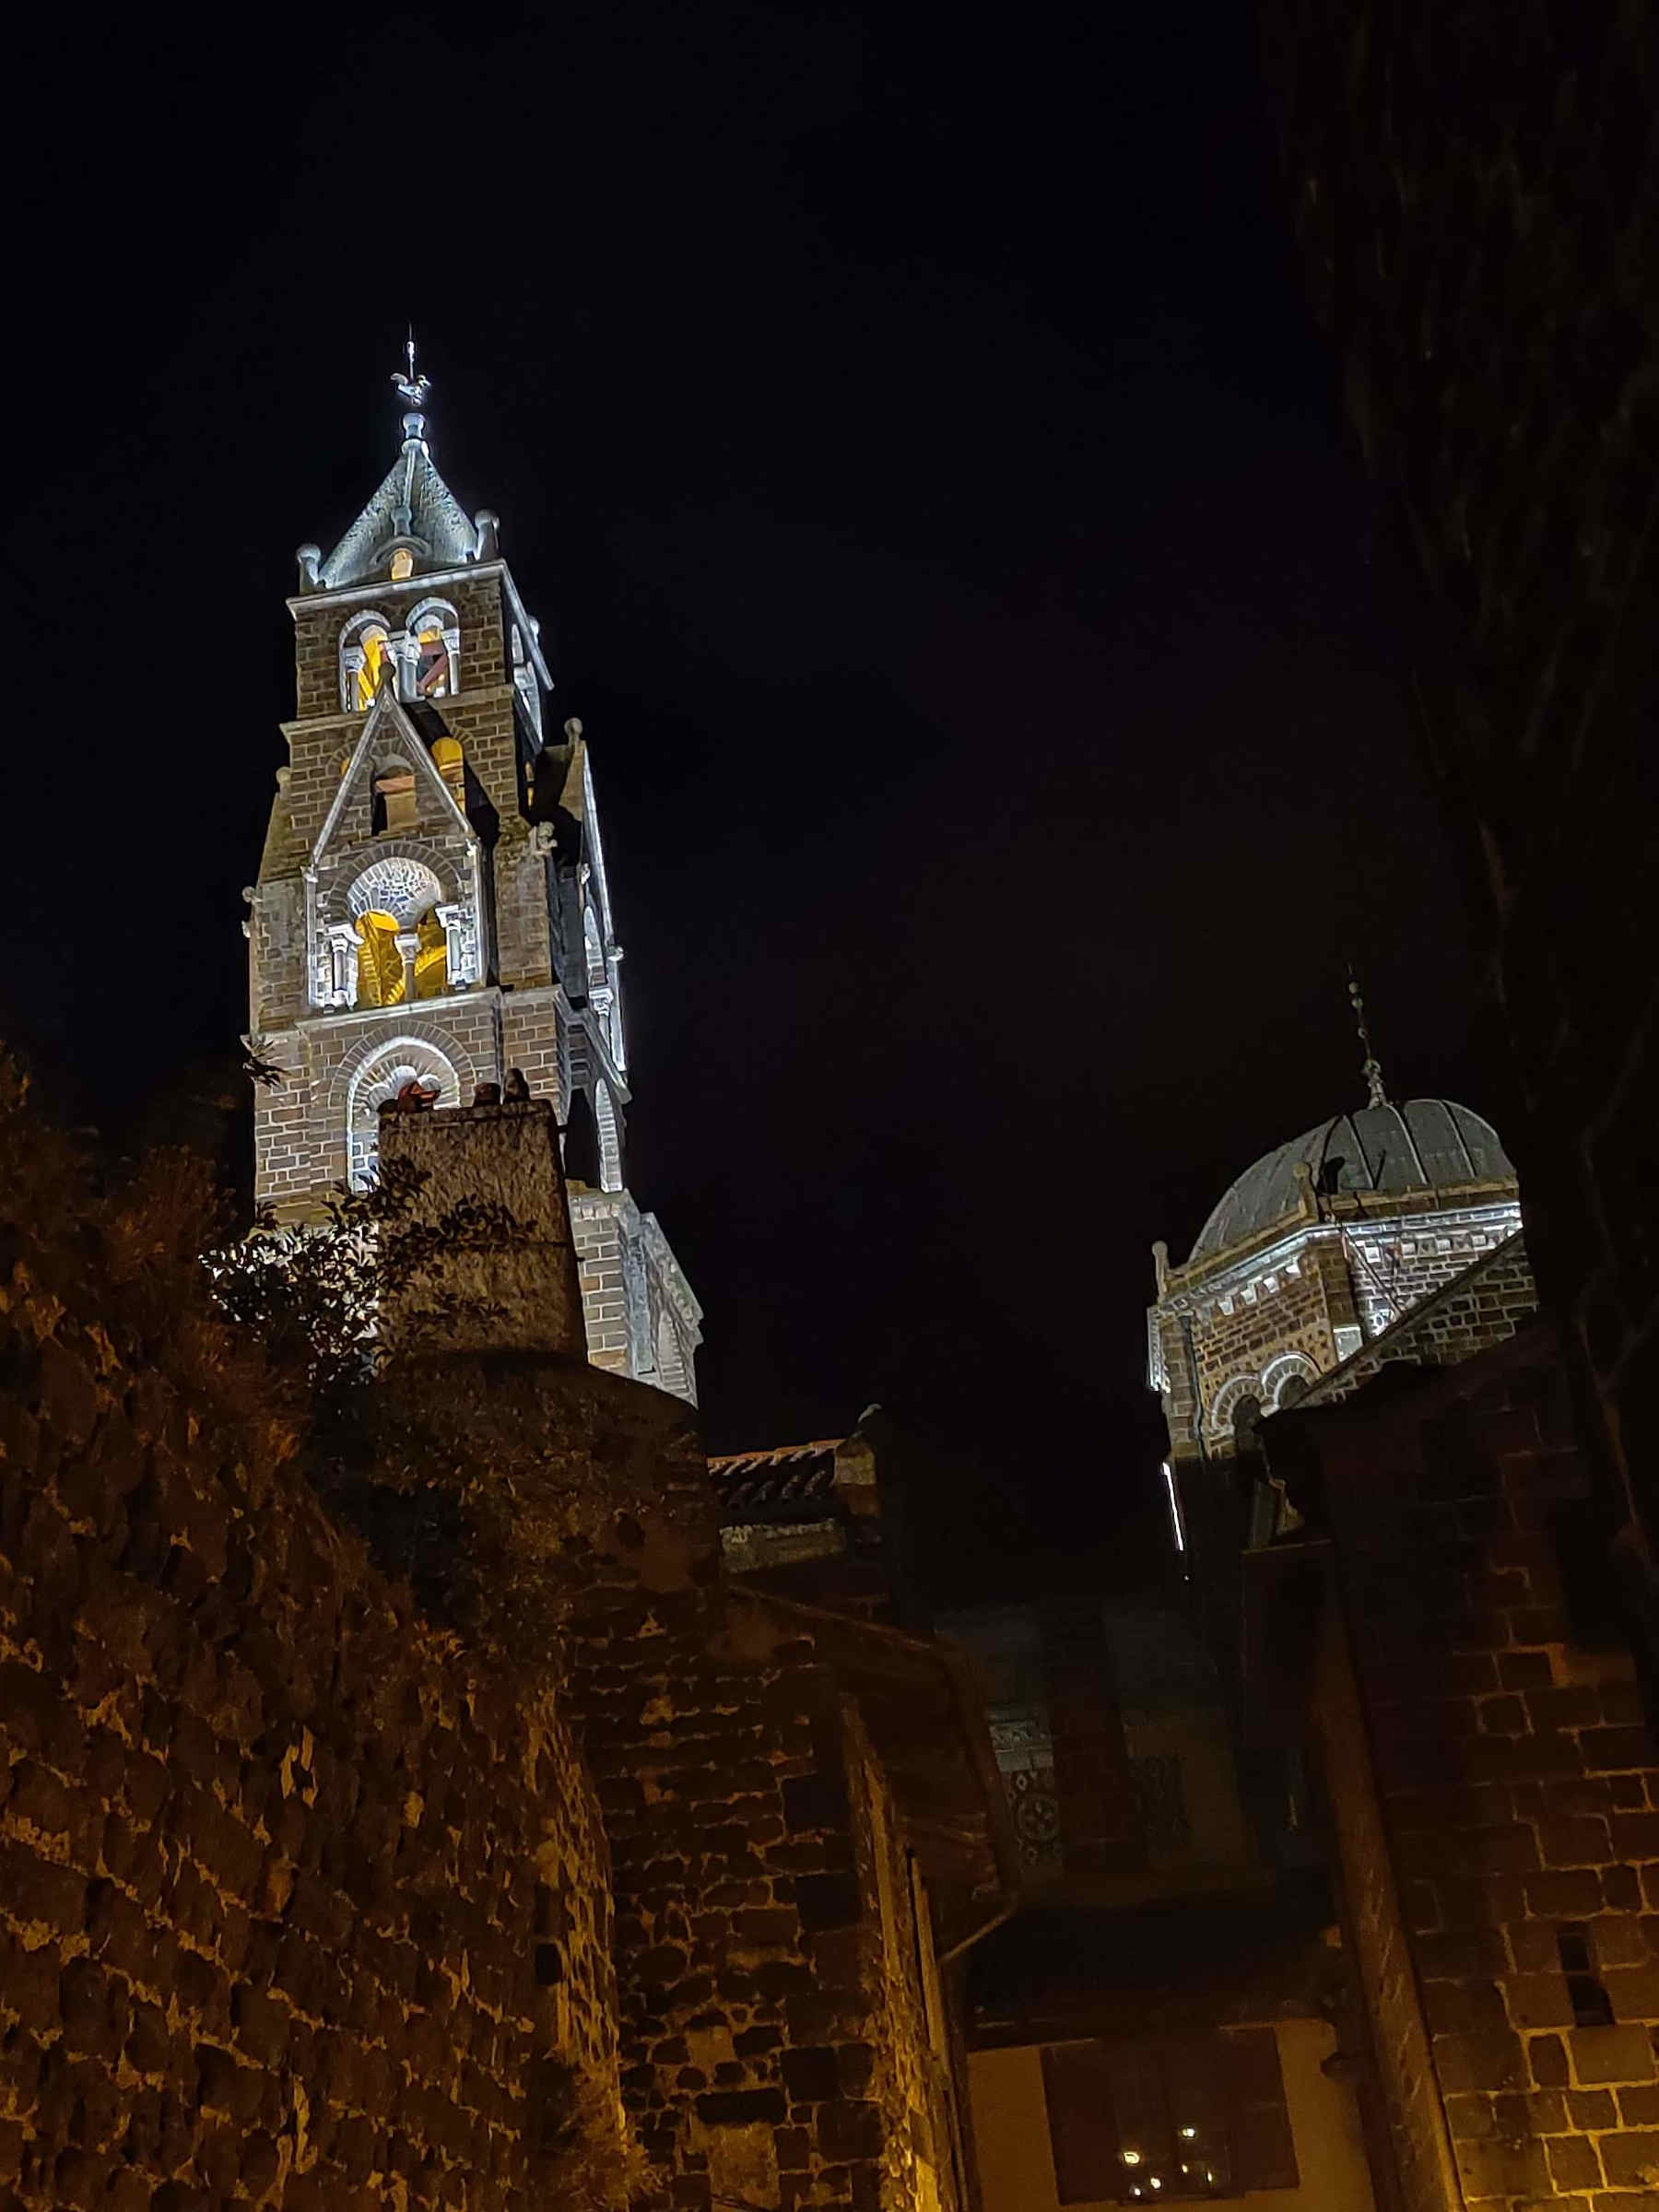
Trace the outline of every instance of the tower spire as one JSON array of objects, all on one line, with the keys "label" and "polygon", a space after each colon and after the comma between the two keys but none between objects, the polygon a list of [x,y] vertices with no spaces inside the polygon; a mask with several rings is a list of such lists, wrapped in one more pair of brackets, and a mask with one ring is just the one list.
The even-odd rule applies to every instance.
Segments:
[{"label": "tower spire", "polygon": [[1374,1107],[1389,1105],[1381,1065],[1374,1054],[1366,1021],[1362,994],[1351,962],[1348,968],[1348,994],[1353,1008],[1358,1033],[1364,1055],[1362,1068],[1368,1086],[1368,1106]]}]

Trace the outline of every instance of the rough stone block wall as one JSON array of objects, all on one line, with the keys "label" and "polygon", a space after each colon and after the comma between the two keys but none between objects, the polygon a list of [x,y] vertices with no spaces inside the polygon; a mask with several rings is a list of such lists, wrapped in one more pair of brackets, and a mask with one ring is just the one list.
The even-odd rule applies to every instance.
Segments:
[{"label": "rough stone block wall", "polygon": [[893,1847],[900,1820],[814,1641],[759,1603],[691,1587],[656,1594],[636,1585],[607,1593],[573,1641],[573,1684],[614,1855],[623,2094],[658,2179],[653,2206],[700,2212],[717,2202],[865,2212],[957,2202],[947,2120],[937,2107],[908,1894]]},{"label": "rough stone block wall", "polygon": [[[135,1324],[94,1253],[100,1230],[67,1218],[55,1185],[53,1251],[10,1223],[0,1330],[0,2200],[30,2212],[96,2206],[190,2212],[246,2201],[318,2212],[386,2206],[524,2212],[547,2202],[562,2061],[614,2084],[605,1851],[593,1796],[552,1699],[486,1672],[424,1622],[324,1516],[266,1411],[234,1418],[214,1397],[227,1371],[216,1343],[157,1289]],[[117,1244],[125,1283],[157,1262],[136,1230]]]},{"label": "rough stone block wall", "polygon": [[[1433,2065],[1466,2204],[1566,2200],[1579,2212],[1614,2212],[1655,2201],[1659,2179],[1659,1749],[1646,1727],[1628,1653],[1578,1642],[1562,1578],[1562,1536],[1591,1495],[1588,1470],[1575,1447],[1558,1337],[1540,1323],[1461,1365],[1403,1388],[1384,1379],[1339,1406],[1288,1417],[1313,1443],[1405,1927],[1432,2044]],[[1561,1952],[1562,1936],[1587,1943],[1591,1975],[1611,2006],[1611,2024],[1580,2025]],[[1401,2027],[1386,2011],[1373,2025],[1384,2044]]]},{"label": "rough stone block wall", "polygon": [[[933,2065],[904,1867],[909,1836],[844,1685],[849,1645],[868,1665],[858,1626],[728,1589],[721,1576],[717,1502],[690,1414],[672,1397],[572,1360],[510,1353],[424,1359],[403,1380],[404,1418],[477,1440],[489,1493],[509,1502],[498,1555],[530,1603],[557,1582],[562,1694],[597,1790],[611,1853],[622,2091],[649,2171],[633,2194],[637,2212],[731,2206],[897,2212],[958,2204],[949,2129],[923,2095]],[[938,2149],[938,2197],[927,2189],[928,2144]]]}]

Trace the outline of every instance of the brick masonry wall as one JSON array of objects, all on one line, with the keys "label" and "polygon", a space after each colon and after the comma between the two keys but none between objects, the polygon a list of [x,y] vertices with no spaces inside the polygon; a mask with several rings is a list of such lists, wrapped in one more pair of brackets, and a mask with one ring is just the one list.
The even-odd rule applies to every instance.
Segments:
[{"label": "brick masonry wall", "polygon": [[1453,1209],[1380,1228],[1349,1224],[1346,1239],[1350,1276],[1368,1336],[1378,1335],[1459,1277],[1521,1228],[1518,1205],[1512,1203],[1495,1217],[1493,1209]]},{"label": "brick masonry wall", "polygon": [[622,1194],[594,1192],[579,1185],[571,1188],[571,1204],[590,1357],[595,1365],[620,1373],[629,1373],[630,1365],[630,1337],[624,1265],[625,1209]]},{"label": "brick masonry wall", "polygon": [[[1403,1384],[1385,1376],[1343,1406],[1281,1416],[1305,1455],[1298,1500],[1329,1528],[1386,1837],[1387,1866],[1345,1864],[1350,1905],[1393,1879],[1465,2203],[1568,2202],[1579,2212],[1622,2212],[1659,2193],[1659,1766],[1626,1653],[1573,1642],[1553,1533],[1559,1513],[1589,1497],[1589,1477],[1573,1435],[1557,1337],[1537,1323],[1457,1367]],[[1578,2028],[1557,1943],[1561,1928],[1585,1928],[1594,1973],[1612,2003],[1614,2025]],[[1395,1962],[1372,2005],[1372,2029],[1385,2074],[1410,2075],[1411,1994]]]},{"label": "brick masonry wall", "polygon": [[0,2196],[29,2212],[98,2206],[190,2212],[245,2200],[303,2208],[439,2206],[500,2212],[547,2202],[549,2066],[573,2058],[615,2096],[606,1859],[595,1806],[555,1699],[482,1671],[448,1635],[435,1635],[325,1517],[264,1415],[241,1427],[171,1370],[219,1374],[218,1354],[162,1312],[131,1347],[83,1231],[65,1225],[62,1255],[23,1248],[0,1301]]},{"label": "brick masonry wall", "polygon": [[1164,1409],[1177,1456],[1196,1451],[1199,1422],[1212,1442],[1231,1437],[1231,1409],[1242,1393],[1255,1395],[1270,1409],[1274,1394],[1265,1382],[1274,1362],[1294,1353],[1321,1377],[1342,1364],[1358,1331],[1375,1338],[1470,1268],[1519,1225],[1513,1200],[1458,1207],[1425,1193],[1422,1202],[1379,1216],[1349,1204],[1339,1220],[1297,1226],[1239,1257],[1172,1272],[1150,1320],[1167,1386]]},{"label": "brick masonry wall", "polygon": [[[1208,1414],[1229,1383],[1241,1378],[1258,1379],[1274,1358],[1288,1351],[1302,1351],[1321,1371],[1335,1362],[1333,1329],[1337,1319],[1347,1319],[1352,1307],[1339,1250],[1313,1245],[1302,1253],[1295,1274],[1280,1270],[1274,1289],[1252,1288],[1252,1294],[1224,1292],[1230,1312],[1218,1303],[1194,1321],[1194,1333],[1201,1402]],[[1338,1303],[1335,1316],[1331,1313],[1333,1295]]]},{"label": "brick masonry wall", "polygon": [[489,566],[477,578],[453,576],[435,590],[429,580],[417,576],[402,585],[378,580],[346,597],[329,594],[321,603],[300,599],[294,607],[297,715],[302,722],[339,712],[338,655],[342,632],[359,615],[371,611],[382,617],[390,632],[402,630],[411,611],[425,599],[437,595],[453,605],[459,617],[461,688],[465,690],[510,682],[507,662],[504,600],[500,570]]},{"label": "brick masonry wall", "polygon": [[[475,1082],[501,1077],[500,994],[490,989],[375,1012],[319,1018],[265,1040],[264,1053],[285,1076],[281,1085],[257,1088],[255,1098],[255,1194],[283,1218],[314,1216],[332,1186],[345,1179],[347,1171],[347,1130],[351,1078],[359,1067],[394,1038],[419,1038],[441,1052],[456,1071],[463,1103],[470,1103]],[[541,1010],[543,1024],[552,1017],[550,1003]]]},{"label": "brick masonry wall", "polygon": [[1517,1233],[1483,1263],[1466,1270],[1381,1337],[1312,1386],[1301,1403],[1310,1406],[1331,1403],[1351,1394],[1385,1366],[1397,1361],[1448,1368],[1512,1335],[1537,1312],[1537,1294],[1523,1234]]}]

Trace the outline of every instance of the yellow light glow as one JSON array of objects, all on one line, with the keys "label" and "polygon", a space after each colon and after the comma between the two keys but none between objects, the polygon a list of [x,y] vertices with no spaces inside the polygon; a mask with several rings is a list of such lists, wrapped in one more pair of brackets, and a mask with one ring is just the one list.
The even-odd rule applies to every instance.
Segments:
[{"label": "yellow light glow", "polygon": [[370,628],[361,632],[359,641],[363,654],[362,665],[356,674],[356,701],[359,711],[366,711],[372,703],[380,686],[382,668],[387,661],[388,642],[387,633],[382,629]]},{"label": "yellow light glow", "polygon": [[396,943],[398,925],[393,915],[372,910],[362,916],[358,924],[360,943],[358,976],[358,1005],[390,1006],[401,1003],[405,996],[405,971],[401,951]]},{"label": "yellow light glow", "polygon": [[1142,2155],[1137,2149],[1123,2149],[1120,2155],[1124,2163],[1127,2166],[1133,2167],[1140,2164]]},{"label": "yellow light glow", "polygon": [[406,581],[413,573],[413,554],[407,547],[399,547],[393,553],[389,573],[393,582]]},{"label": "yellow light glow", "polygon": [[1194,2140],[1197,2134],[1197,2129],[1192,2125],[1182,2126],[1179,2131],[1181,2137],[1185,2140]]}]

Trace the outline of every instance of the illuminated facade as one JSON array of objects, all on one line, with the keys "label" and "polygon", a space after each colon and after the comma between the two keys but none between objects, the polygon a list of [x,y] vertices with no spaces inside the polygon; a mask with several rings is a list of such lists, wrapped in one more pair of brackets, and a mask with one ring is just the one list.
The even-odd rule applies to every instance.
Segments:
[{"label": "illuminated facade", "polygon": [[1158,1297],[1148,1314],[1148,1385],[1161,1396],[1170,1435],[1174,1510],[1178,1510],[1182,1464],[1229,1455],[1259,1418],[1292,1402],[1518,1233],[1521,1222],[1515,1171],[1490,1124],[1464,1107],[1438,1099],[1390,1104],[1378,1087],[1370,1105],[1330,1119],[1264,1158],[1238,1179],[1213,1210],[1184,1265],[1170,1266],[1166,1246],[1155,1248]]},{"label": "illuminated facade", "polygon": [[415,1079],[453,1106],[521,1071],[532,1095],[552,1097],[567,1134],[567,1167],[592,1359],[692,1400],[701,1312],[654,1217],[641,1212],[626,1183],[625,1129],[629,1095],[616,936],[590,758],[579,721],[548,722],[552,677],[487,511],[469,518],[435,469],[426,429],[426,382],[398,379],[406,409],[395,464],[331,554],[303,546],[295,597],[296,706],[257,881],[250,889],[250,1045],[282,1078],[256,1095],[256,1197],[283,1220],[314,1218],[331,1188],[373,1173],[379,1106]]}]

